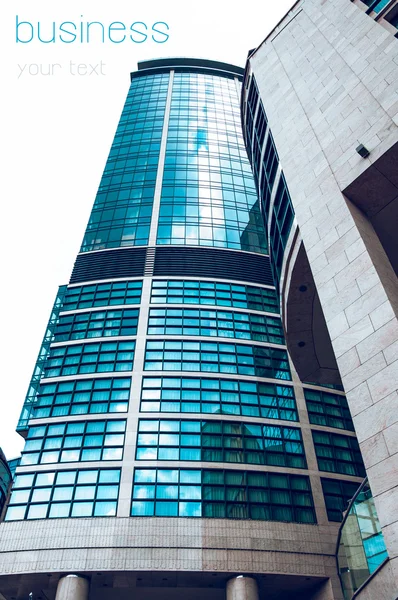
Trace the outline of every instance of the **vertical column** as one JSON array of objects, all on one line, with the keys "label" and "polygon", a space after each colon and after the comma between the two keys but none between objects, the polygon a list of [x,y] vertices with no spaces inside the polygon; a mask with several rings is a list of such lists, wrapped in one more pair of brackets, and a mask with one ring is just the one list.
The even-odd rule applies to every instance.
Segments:
[{"label": "vertical column", "polygon": [[151,247],[156,245],[158,222],[160,207],[160,202],[163,178],[164,166],[166,150],[169,122],[171,103],[174,75],[174,70],[170,70],[170,74],[168,92],[166,102],[163,126],[160,150],[158,164],[157,176],[155,185],[155,189],[152,213],[151,224],[148,246]]},{"label": "vertical column", "polygon": [[[293,362],[289,356],[289,363],[293,382],[300,425],[309,473],[310,480],[314,504],[318,525],[329,525],[325,502],[321,482],[317,459],[313,442],[311,426],[309,420],[308,411],[306,402],[304,389],[300,379],[295,369]],[[334,544],[333,539],[329,543]]]},{"label": "vertical column", "polygon": [[226,600],[259,600],[259,596],[257,583],[255,579],[251,577],[239,576],[231,579],[227,582],[226,593]]},{"label": "vertical column", "polygon": [[[244,82],[240,82],[240,80],[236,77],[234,77],[235,87],[237,92],[237,96],[240,100],[244,92],[243,89]],[[256,108],[253,117],[253,125],[256,121],[259,109],[260,103],[260,99],[258,96],[256,104]],[[254,132],[255,128],[253,126],[253,134],[250,140],[248,138],[246,143],[250,146],[251,152],[253,152],[254,138]],[[247,105],[245,109],[246,111],[245,122],[247,119],[248,104],[247,102],[243,104]],[[246,138],[246,133],[242,128],[242,133],[244,141]],[[250,85],[248,86],[247,92],[249,91]],[[267,130],[269,129],[268,122],[267,124]],[[265,137],[267,137],[268,131],[267,131]],[[265,147],[265,142],[263,147]],[[260,181],[258,183],[260,186]],[[260,179],[260,172],[259,177]]]},{"label": "vertical column", "polygon": [[74,574],[70,574],[66,576],[61,578],[59,582],[57,587],[56,598],[55,600],[88,600],[89,590],[89,584],[88,580],[80,576]]},{"label": "vertical column", "polygon": [[129,401],[129,409],[127,417],[127,424],[120,485],[117,517],[129,517],[131,508],[132,479],[135,459],[137,433],[141,394],[142,380],[144,369],[144,364],[146,340],[149,313],[152,279],[146,276],[143,281],[140,309],[135,348],[131,390]]}]

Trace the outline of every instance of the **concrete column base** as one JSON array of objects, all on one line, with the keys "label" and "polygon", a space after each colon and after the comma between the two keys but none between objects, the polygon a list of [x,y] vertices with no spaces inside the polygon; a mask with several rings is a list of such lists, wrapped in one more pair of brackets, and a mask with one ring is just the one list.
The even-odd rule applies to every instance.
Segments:
[{"label": "concrete column base", "polygon": [[57,589],[56,596],[55,600],[88,600],[89,588],[89,584],[88,580],[80,576],[72,574],[66,576],[61,578],[58,584]]},{"label": "concrete column base", "polygon": [[226,600],[259,600],[258,586],[256,580],[250,577],[242,576],[238,576],[238,577],[231,579],[227,582],[226,591]]}]

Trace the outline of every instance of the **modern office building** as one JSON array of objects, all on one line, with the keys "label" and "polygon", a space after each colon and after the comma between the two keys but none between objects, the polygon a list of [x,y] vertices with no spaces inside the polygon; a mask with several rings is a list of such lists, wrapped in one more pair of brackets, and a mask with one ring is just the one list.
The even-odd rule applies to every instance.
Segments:
[{"label": "modern office building", "polygon": [[11,471],[4,454],[0,447],[0,520],[2,515],[6,502],[8,495],[12,477]]},{"label": "modern office building", "polygon": [[170,600],[224,600],[289,599],[342,600],[335,556],[337,537],[344,510],[362,482],[365,473],[344,394],[337,384],[334,389],[300,381],[287,353],[265,229],[241,130],[240,97],[243,68],[205,60],[170,59],[143,62],[131,76],[131,85],[69,285],[59,289],[17,429],[27,438],[4,521],[0,526],[0,592],[5,600],[22,600],[33,594],[34,600]]},{"label": "modern office building", "polygon": [[[396,37],[397,1],[299,0],[256,50],[249,52],[243,85],[242,112],[244,135],[258,190],[269,242],[271,262],[281,304],[282,319],[289,353],[299,377],[305,381],[328,384],[343,383],[361,450],[389,558],[384,561],[370,587],[363,580],[360,597],[395,599],[398,594],[398,461],[398,322],[397,238],[398,206],[398,44]],[[383,594],[375,597],[375,585]]]}]

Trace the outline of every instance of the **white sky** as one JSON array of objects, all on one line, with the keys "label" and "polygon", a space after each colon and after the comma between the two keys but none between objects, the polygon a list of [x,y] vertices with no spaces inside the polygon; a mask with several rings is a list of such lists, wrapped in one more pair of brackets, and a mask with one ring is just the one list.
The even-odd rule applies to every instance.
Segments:
[{"label": "white sky", "polygon": [[[80,245],[108,153],[129,86],[129,73],[136,69],[137,60],[171,56],[202,57],[244,66],[248,50],[257,46],[292,5],[293,0],[256,0],[236,2],[229,0],[151,0],[136,2],[125,0],[63,0],[17,0],[2,4],[0,24],[2,108],[0,112],[3,179],[1,209],[1,347],[0,444],[8,458],[19,456],[24,440],[14,432],[58,286],[67,283]],[[119,20],[128,26],[135,21],[144,21],[150,28],[155,21],[168,22],[170,38],[164,45],[149,41],[138,45],[128,40],[120,44],[105,43],[69,44],[15,43],[15,16],[21,21],[41,22],[42,37],[51,35],[53,21],[59,24],[63,21],[100,21],[106,25]],[[69,74],[69,61],[94,65],[103,60],[103,76],[76,76]],[[44,72],[54,63],[60,64],[53,76],[29,75],[27,66],[19,79],[20,65],[43,65]],[[21,37],[28,34],[21,29]]]}]

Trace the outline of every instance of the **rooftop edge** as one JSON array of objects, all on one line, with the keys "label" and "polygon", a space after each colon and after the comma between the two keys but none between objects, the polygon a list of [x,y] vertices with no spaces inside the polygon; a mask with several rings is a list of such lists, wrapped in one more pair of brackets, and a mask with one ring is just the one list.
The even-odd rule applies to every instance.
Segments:
[{"label": "rooftop edge", "polygon": [[237,77],[242,81],[244,73],[244,68],[238,66],[223,62],[197,58],[173,57],[168,58],[151,59],[138,62],[138,70],[130,73],[131,79],[153,73],[159,73],[166,72],[172,69],[179,71],[188,71],[192,70],[222,76],[226,76],[232,78]]}]

